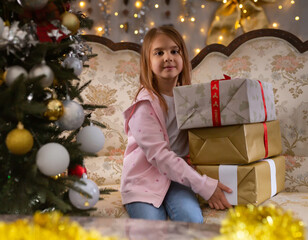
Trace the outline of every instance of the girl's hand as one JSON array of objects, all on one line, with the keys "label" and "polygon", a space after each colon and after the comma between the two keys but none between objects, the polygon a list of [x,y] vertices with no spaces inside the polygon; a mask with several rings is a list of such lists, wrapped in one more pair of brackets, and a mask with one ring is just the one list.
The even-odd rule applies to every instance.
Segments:
[{"label": "girl's hand", "polygon": [[228,193],[231,193],[232,191],[231,189],[219,182],[218,183],[217,187],[215,190],[213,194],[208,201],[210,207],[219,210],[223,210],[227,208],[231,208],[232,207],[227,200],[223,192],[224,191]]}]

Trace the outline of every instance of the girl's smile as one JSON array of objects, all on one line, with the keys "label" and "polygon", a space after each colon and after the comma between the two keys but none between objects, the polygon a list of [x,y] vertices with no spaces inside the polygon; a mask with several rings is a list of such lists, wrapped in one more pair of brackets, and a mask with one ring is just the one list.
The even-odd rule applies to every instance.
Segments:
[{"label": "girl's smile", "polygon": [[168,95],[172,95],[172,89],[176,84],[179,75],[183,69],[183,60],[179,48],[173,40],[165,34],[158,34],[154,39],[151,45],[150,54],[150,59],[151,69],[157,82],[159,90]]}]

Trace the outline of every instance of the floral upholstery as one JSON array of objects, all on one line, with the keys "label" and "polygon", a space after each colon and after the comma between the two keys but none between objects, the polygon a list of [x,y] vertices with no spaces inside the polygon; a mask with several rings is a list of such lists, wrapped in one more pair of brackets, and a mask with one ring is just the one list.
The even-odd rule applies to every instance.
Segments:
[{"label": "floral upholstery", "polygon": [[107,108],[97,109],[92,113],[91,118],[104,124],[106,128],[102,129],[106,139],[104,147],[98,154],[98,157],[86,159],[86,166],[89,177],[95,181],[99,187],[112,184],[120,184],[120,180],[124,153],[127,140],[124,129],[122,113],[131,103],[138,88],[139,66],[139,56],[137,52],[129,50],[118,51],[114,52],[102,44],[96,43],[88,43],[92,48],[93,53],[99,54],[98,56],[90,59],[88,68],[85,68],[80,78],[82,83],[85,83],[91,79],[91,83],[82,93],[85,103],[88,103],[107,106]]},{"label": "floral upholstery", "polygon": [[[290,43],[280,37],[258,37],[248,41],[244,41],[228,56],[218,51],[213,51],[203,56],[193,69],[193,83],[209,82],[213,79],[221,79],[225,73],[233,78],[244,77],[272,83],[274,88],[276,111],[277,116],[280,121],[282,135],[283,153],[286,157],[286,191],[278,194],[263,204],[275,204],[294,211],[296,216],[302,219],[308,224],[308,169],[308,52],[301,53]],[[132,50],[123,50],[113,51],[104,45],[96,42],[87,42],[98,56],[89,61],[89,68],[85,68],[80,78],[83,83],[92,80],[91,84],[83,92],[85,103],[100,104],[107,105],[106,109],[97,109],[92,114],[92,118],[105,124],[106,128],[101,130],[105,133],[106,141],[104,148],[98,153],[98,157],[86,159],[85,163],[88,171],[88,176],[97,183],[100,188],[108,188],[119,189],[122,166],[123,156],[127,139],[124,133],[122,112],[131,104],[138,86],[139,60],[139,54]],[[96,203],[97,211],[93,212],[93,216],[118,217],[124,217],[128,216],[122,205],[119,191],[106,195],[101,196],[105,199]],[[205,206],[203,210],[205,223],[219,223],[224,217],[226,212],[213,210]]]}]

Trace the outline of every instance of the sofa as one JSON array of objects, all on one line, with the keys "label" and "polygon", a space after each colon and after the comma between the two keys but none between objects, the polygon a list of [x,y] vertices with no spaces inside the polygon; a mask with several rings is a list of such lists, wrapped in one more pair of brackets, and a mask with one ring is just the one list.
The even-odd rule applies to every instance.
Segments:
[{"label": "sofa", "polygon": [[[285,190],[261,204],[266,205],[272,204],[292,211],[295,217],[301,219],[308,227],[308,41],[303,42],[291,33],[282,30],[272,29],[263,29],[249,32],[238,37],[226,47],[219,44],[213,44],[205,47],[191,61],[193,70],[192,83],[209,82],[214,79],[221,79],[224,73],[233,78],[250,78],[272,83],[274,90],[276,113],[280,123],[282,138],[283,151],[286,161]],[[121,196],[119,191],[123,159],[127,138],[124,132],[122,113],[132,102],[139,85],[139,55],[140,45],[127,42],[115,43],[106,38],[92,35],[85,35],[84,38],[86,42],[97,56],[89,60],[88,67],[84,69],[80,76],[81,84],[91,80],[90,84],[82,93],[84,103],[107,105],[105,109],[98,109],[92,112],[91,118],[104,124],[107,127],[102,129],[105,136],[105,145],[96,157],[90,157],[84,160],[89,177],[102,189],[109,188],[117,190],[108,195],[101,195],[102,199],[95,205],[96,209],[90,215],[112,218],[127,218],[128,215],[121,203]],[[205,223],[219,223],[225,218],[227,210],[214,210],[206,205],[202,206]]]}]

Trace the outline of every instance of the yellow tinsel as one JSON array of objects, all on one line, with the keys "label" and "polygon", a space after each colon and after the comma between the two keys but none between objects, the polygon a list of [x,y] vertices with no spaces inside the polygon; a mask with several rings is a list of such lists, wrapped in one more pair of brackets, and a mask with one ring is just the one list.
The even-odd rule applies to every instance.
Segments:
[{"label": "yellow tinsel", "polygon": [[305,240],[304,223],[301,221],[293,218],[292,213],[276,207],[272,205],[270,206],[261,206],[257,207],[252,205],[246,206],[237,206],[233,209],[229,209],[227,217],[223,221],[220,231],[221,235],[212,240],[285,240]]},{"label": "yellow tinsel", "polygon": [[20,219],[10,223],[6,222],[0,222],[0,239],[13,240],[35,240],[39,239],[58,240],[118,240],[118,238],[113,236],[101,236],[100,233],[94,230],[86,230],[80,226],[77,222],[70,221],[68,217],[64,217],[60,212],[54,212],[50,213],[35,213],[32,220],[24,219]]}]

